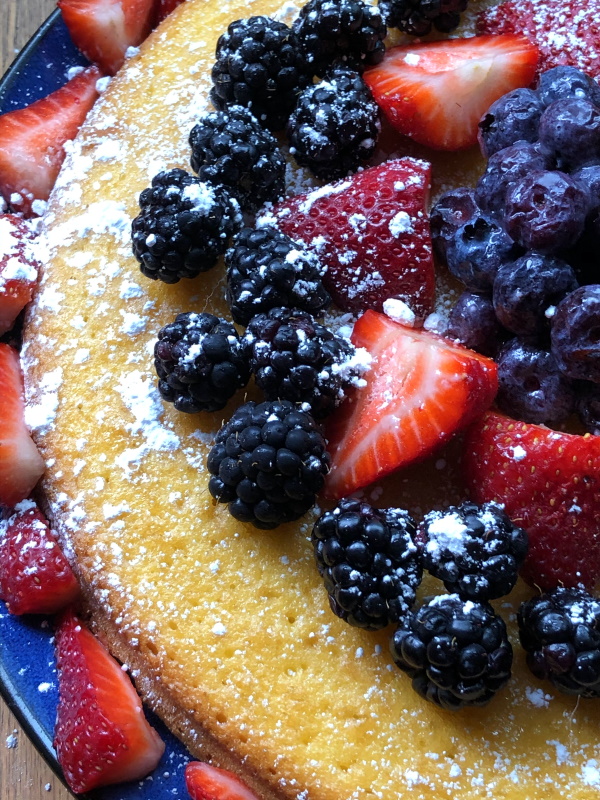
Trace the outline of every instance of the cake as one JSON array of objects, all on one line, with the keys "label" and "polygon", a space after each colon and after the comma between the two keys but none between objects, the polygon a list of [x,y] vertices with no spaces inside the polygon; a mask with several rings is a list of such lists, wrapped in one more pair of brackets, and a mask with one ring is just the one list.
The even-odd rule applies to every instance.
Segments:
[{"label": "cake", "polygon": [[[366,800],[370,798],[522,798],[597,797],[600,780],[596,711],[593,701],[571,699],[536,681],[526,669],[524,653],[515,646],[514,678],[488,706],[447,713],[417,697],[388,654],[387,634],[350,628],[330,612],[310,544],[312,516],[272,531],[260,531],[236,521],[208,495],[205,459],[219,426],[245,398],[241,391],[220,414],[180,415],[159,399],[150,358],[158,330],[181,311],[206,310],[227,317],[221,266],[193,280],[169,286],[144,279],[130,251],[130,224],[137,211],[137,195],[161,169],[188,166],[188,131],[208,106],[209,75],[216,40],[231,20],[261,13],[284,17],[296,10],[269,0],[218,3],[188,0],[147,40],[110,85],[70,149],[45,216],[46,260],[40,291],[28,314],[23,355],[28,401],[27,418],[48,466],[41,488],[46,508],[81,582],[93,629],[128,668],[145,700],[197,756],[237,772],[264,800]],[[451,444],[450,451],[375,488],[377,504],[430,508],[438,502],[459,500],[460,482]],[[472,153],[435,156],[434,171],[448,187],[472,182],[482,167]],[[522,584],[496,606],[514,631],[515,609],[532,592]],[[305,187],[302,176],[289,168],[288,181],[291,194]],[[431,578],[422,593],[440,591]]]}]

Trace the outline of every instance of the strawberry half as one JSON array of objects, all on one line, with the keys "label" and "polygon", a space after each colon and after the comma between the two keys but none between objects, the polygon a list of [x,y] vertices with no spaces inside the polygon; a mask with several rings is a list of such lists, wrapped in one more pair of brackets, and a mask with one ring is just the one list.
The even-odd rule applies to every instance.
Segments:
[{"label": "strawberry half", "polygon": [[23,383],[18,352],[8,345],[0,343],[0,505],[13,506],[29,495],[44,471],[45,464],[30,435],[24,420]]},{"label": "strawberry half", "polygon": [[538,0],[509,0],[499,5],[490,7],[480,13],[477,20],[477,31],[484,34],[523,34],[538,45],[540,50],[539,72],[544,71],[559,65],[571,65],[595,77],[600,74],[600,0],[571,0],[567,3],[562,0],[544,0],[542,5]]},{"label": "strawberry half", "polygon": [[11,329],[19,313],[31,299],[37,280],[39,265],[34,256],[31,247],[32,234],[24,221],[13,215],[5,214],[0,216],[0,336]]},{"label": "strawberry half", "polygon": [[124,62],[127,48],[140,45],[150,31],[154,13],[154,0],[58,0],[58,6],[74,43],[90,61],[96,64],[108,75],[114,75]]},{"label": "strawberry half", "polygon": [[326,485],[327,496],[337,498],[347,495],[379,478],[424,458],[485,411],[493,400],[497,389],[497,371],[494,361],[434,334],[405,327],[376,312],[368,311],[355,324],[352,340],[357,347],[366,347],[373,359],[370,370],[365,373],[366,387],[354,391],[341,406],[328,431],[332,456],[331,468]]},{"label": "strawberry half", "polygon": [[376,101],[390,122],[397,130],[422,144],[441,150],[459,150],[477,144],[478,121],[492,103],[511,90],[529,85],[535,75],[538,59],[538,48],[524,36],[518,35],[484,36],[463,39],[449,39],[390,48],[381,63],[365,72],[364,79],[370,88]]},{"label": "strawberry half", "polygon": [[583,436],[557,432],[542,426],[517,421],[495,412],[489,412],[469,430],[465,440],[464,467],[468,487],[474,500],[480,503],[491,501],[502,503],[509,517],[529,533],[529,553],[522,570],[523,577],[530,583],[544,590],[581,583],[592,589],[600,577],[600,534],[597,517],[600,506],[600,438],[587,434]]},{"label": "strawberry half", "polygon": [[130,680],[118,663],[72,611],[67,611],[62,617],[55,636],[57,663],[59,675],[59,701],[54,740],[57,757],[69,786],[76,793],[89,791],[100,786],[143,778],[156,767],[164,751],[164,744],[145,718],[140,700]]},{"label": "strawberry half", "polygon": [[10,613],[17,615],[33,613],[38,614],[52,614],[64,608],[76,600],[79,594],[79,584],[47,521],[34,502],[26,500],[16,506],[14,515],[7,520],[5,533],[0,541],[0,596],[5,602]]},{"label": "strawberry half", "polygon": [[258,800],[258,798],[239,778],[229,771],[218,768],[204,762],[190,762],[185,768],[185,778],[187,790],[193,800]]},{"label": "strawberry half", "polygon": [[316,252],[326,269],[323,282],[337,305],[342,309],[358,312],[370,308],[381,311],[385,299],[398,298],[404,301],[418,317],[423,318],[432,310],[435,288],[435,280],[427,206],[430,188],[431,167],[427,162],[403,157],[360,172],[346,179],[320,188],[307,194],[295,196],[277,206],[265,220],[276,225],[292,239],[302,242]]},{"label": "strawberry half", "polygon": [[64,146],[66,141],[73,139],[98,96],[96,82],[102,75],[96,67],[91,67],[78,74],[64,86],[48,96],[22,109],[12,111],[0,116],[0,193],[15,211],[31,214],[33,200],[47,200],[53,187],[65,155]]}]

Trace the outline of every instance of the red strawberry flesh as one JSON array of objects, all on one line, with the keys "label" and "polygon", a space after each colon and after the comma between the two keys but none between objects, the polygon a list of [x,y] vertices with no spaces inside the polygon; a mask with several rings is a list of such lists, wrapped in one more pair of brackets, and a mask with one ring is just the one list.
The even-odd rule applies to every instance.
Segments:
[{"label": "red strawberry flesh", "polygon": [[443,150],[459,150],[477,144],[478,121],[492,103],[511,90],[529,85],[534,77],[538,60],[538,48],[525,37],[517,35],[463,38],[412,44],[388,49],[382,63],[365,72],[364,78],[374,97],[389,121],[397,130],[424,145]]},{"label": "red strawberry flesh", "polygon": [[432,310],[435,288],[435,281],[427,207],[430,188],[431,167],[427,162],[403,157],[357,173],[349,178],[290,199],[276,207],[266,221],[272,221],[292,239],[302,242],[317,253],[326,270],[323,281],[337,306],[357,313],[368,308],[381,311],[386,298],[402,299],[418,317],[423,318]]},{"label": "red strawberry flesh", "polygon": [[185,774],[186,788],[192,800],[258,800],[257,796],[234,774],[226,770],[218,768],[204,762],[190,762],[186,767]]},{"label": "red strawberry flesh", "polygon": [[130,680],[118,663],[71,610],[62,616],[55,638],[60,692],[54,741],[58,759],[69,786],[76,793],[90,791],[96,787],[143,778],[156,767],[164,751],[164,744],[145,719],[140,700]]},{"label": "red strawberry flesh", "polygon": [[31,299],[36,284],[39,265],[31,248],[32,234],[27,225],[22,219],[10,214],[2,214],[0,218],[0,336],[11,329],[19,313]]},{"label": "red strawberry flesh", "polygon": [[356,323],[352,336],[353,343],[368,350],[373,359],[370,370],[365,373],[366,387],[356,389],[341,406],[329,429],[332,463],[326,486],[327,495],[338,499],[390,473],[423,459],[484,412],[493,400],[497,389],[497,371],[493,361],[429,332],[410,329],[372,311],[367,311]]},{"label": "red strawberry flesh", "polygon": [[474,500],[479,503],[493,501],[504,504],[505,511],[514,522],[528,531],[530,543],[529,553],[522,571],[523,578],[545,591],[561,585],[574,586],[581,583],[592,589],[600,577],[600,532],[597,521],[600,504],[600,437],[562,433],[537,425],[517,421],[495,412],[489,412],[467,432],[464,449],[464,468],[468,487]]}]

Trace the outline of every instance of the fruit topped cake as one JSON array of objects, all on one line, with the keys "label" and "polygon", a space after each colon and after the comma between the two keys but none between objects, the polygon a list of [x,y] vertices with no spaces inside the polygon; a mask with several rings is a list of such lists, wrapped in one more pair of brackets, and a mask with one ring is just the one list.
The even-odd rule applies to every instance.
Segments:
[{"label": "fruit topped cake", "polygon": [[[600,692],[600,541],[595,522],[600,505],[599,362],[600,288],[595,270],[600,233],[600,88],[594,79],[596,62],[568,46],[557,56],[547,28],[561,17],[553,2],[469,7],[463,2],[313,0],[301,7],[267,0],[187,1],[169,15],[107,84],[92,67],[75,78],[103,91],[67,152],[49,201],[18,175],[4,180],[15,227],[29,214],[44,210],[35,252],[43,273],[24,328],[25,421],[46,465],[36,496],[78,580],[83,600],[60,618],[57,637],[62,698],[55,744],[72,788],[87,791],[64,694],[75,682],[71,650],[94,676],[84,621],[131,675],[139,693],[198,758],[237,775],[205,795],[202,766],[190,771],[191,796],[304,800],[593,798],[600,790],[597,724]],[[24,423],[15,424],[13,458],[24,478],[16,489],[0,472],[0,501],[12,506],[29,494],[43,469]],[[134,738],[146,771],[162,750],[146,728]],[[11,408],[19,409],[17,350],[0,344],[15,390]],[[80,45],[106,74],[116,71],[113,53],[105,64],[82,37]],[[41,525],[45,518],[21,503],[8,531],[28,512]],[[581,5],[593,33],[599,11],[591,1]],[[123,780],[139,774],[119,764],[106,780]],[[580,26],[575,11],[562,24],[574,38]],[[67,20],[77,0],[61,0]],[[94,700],[108,714],[105,695]]]}]

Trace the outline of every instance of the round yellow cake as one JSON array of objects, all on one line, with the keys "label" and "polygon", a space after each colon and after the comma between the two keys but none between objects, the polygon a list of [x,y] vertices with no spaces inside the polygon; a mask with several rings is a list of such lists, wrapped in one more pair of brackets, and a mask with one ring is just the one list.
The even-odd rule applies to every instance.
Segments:
[{"label": "round yellow cake", "polygon": [[[269,533],[237,522],[208,495],[205,458],[217,429],[244,397],[242,391],[222,413],[187,416],[162,403],[156,387],[151,355],[157,331],[181,311],[209,311],[226,316],[223,267],[173,286],[144,279],[130,251],[130,221],[137,213],[137,195],[160,169],[188,166],[187,134],[208,106],[209,77],[216,40],[231,20],[262,13],[284,17],[298,10],[277,0],[188,0],[156,31],[107,88],[69,152],[45,218],[47,254],[40,292],[29,314],[23,355],[28,395],[27,417],[48,465],[42,488],[49,513],[81,580],[94,628],[118,658],[127,664],[143,697],[197,756],[237,771],[266,800],[396,800],[430,798],[517,800],[600,797],[600,752],[597,702],[564,697],[529,674],[514,632],[515,608],[532,591],[523,586],[495,605],[511,628],[515,652],[514,679],[487,707],[448,713],[422,700],[390,659],[387,632],[371,633],[349,627],[331,613],[313,558],[310,536],[312,517]],[[419,505],[428,486],[429,502],[460,496],[453,449],[376,489],[377,504]],[[439,185],[453,186],[473,178],[480,165],[471,154],[437,157],[433,167]],[[299,173],[289,170],[290,192],[306,186]]]}]

